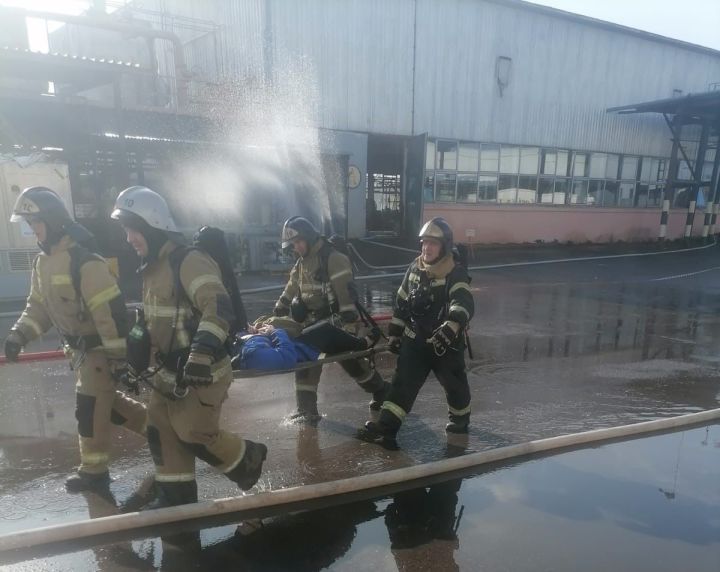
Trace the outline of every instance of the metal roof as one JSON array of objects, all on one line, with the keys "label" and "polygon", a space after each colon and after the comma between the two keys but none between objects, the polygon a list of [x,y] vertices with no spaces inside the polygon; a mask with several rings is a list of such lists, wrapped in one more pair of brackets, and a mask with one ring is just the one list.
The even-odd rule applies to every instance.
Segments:
[{"label": "metal roof", "polygon": [[47,53],[32,51],[28,49],[10,46],[0,46],[0,67],[5,76],[61,82],[67,82],[89,86],[105,81],[111,81],[114,76],[120,73],[146,71],[138,63],[113,59],[97,58],[73,55],[65,53]]},{"label": "metal roof", "polygon": [[482,0],[529,10],[564,19],[571,20],[594,27],[605,29],[639,37],[652,41],[664,43],[691,50],[716,56],[720,56],[720,50],[643,30],[588,16],[524,0]]},{"label": "metal roof", "polygon": [[708,92],[658,100],[609,108],[606,112],[616,112],[621,114],[642,113],[661,113],[671,115],[689,115],[704,118],[720,118],[720,90]]}]

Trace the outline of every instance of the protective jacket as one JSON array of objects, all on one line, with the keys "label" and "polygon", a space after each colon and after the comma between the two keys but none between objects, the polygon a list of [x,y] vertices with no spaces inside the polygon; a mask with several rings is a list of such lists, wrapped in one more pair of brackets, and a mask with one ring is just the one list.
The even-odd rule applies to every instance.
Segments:
[{"label": "protective jacket", "polygon": [[[102,350],[109,359],[124,359],[126,350],[127,320],[125,305],[121,292],[104,259],[79,246],[69,236],[65,236],[46,253],[39,253],[33,263],[30,292],[25,309],[13,328],[21,332],[27,342],[39,337],[53,325],[57,328],[67,349],[86,351],[93,349]],[[75,264],[79,269],[79,298],[72,274],[72,257],[81,257]]]},{"label": "protective jacket", "polygon": [[[433,331],[447,321],[458,323],[461,332],[473,317],[474,311],[474,302],[469,284],[470,280],[466,269],[455,261],[451,252],[432,265],[423,262],[421,256],[412,262],[407,271],[396,296],[396,307],[389,328],[389,335],[394,336],[406,336],[410,338],[427,339],[432,335]],[[458,335],[454,344],[458,346],[463,345],[463,336]]]},{"label": "protective jacket", "polygon": [[213,356],[213,380],[217,381],[218,376],[227,375],[229,367],[225,345],[230,323],[234,316],[231,301],[220,277],[219,268],[210,256],[198,250],[191,250],[184,254],[178,268],[174,261],[184,247],[168,240],[161,248],[156,259],[141,268],[144,283],[143,298],[145,315],[155,358],[161,361],[165,367],[161,371],[175,372],[178,367],[178,360],[186,357],[191,349]]},{"label": "protective jacket", "polygon": [[307,255],[298,259],[290,274],[289,280],[276,305],[276,314],[280,315],[289,313],[293,299],[299,298],[307,309],[307,315],[303,321],[304,326],[337,315],[343,324],[355,322],[358,318],[352,290],[354,288],[352,266],[348,257],[334,249],[324,238],[319,238],[312,246]]}]

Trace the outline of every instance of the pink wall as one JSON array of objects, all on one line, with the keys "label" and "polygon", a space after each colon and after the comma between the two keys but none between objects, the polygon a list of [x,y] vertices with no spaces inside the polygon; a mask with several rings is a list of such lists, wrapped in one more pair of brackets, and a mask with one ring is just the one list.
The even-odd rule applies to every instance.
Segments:
[{"label": "pink wall", "polygon": [[[605,242],[612,240],[637,241],[657,238],[661,213],[659,209],[606,209],[591,207],[549,207],[537,205],[517,205],[513,206],[445,204],[426,204],[423,213],[423,222],[439,215],[450,222],[458,242],[497,243],[517,243],[542,241]],[[667,233],[668,240],[683,237],[687,210],[677,209],[670,212]],[[695,215],[692,236],[701,236],[704,217],[704,213],[699,211]],[[473,229],[475,237],[471,238]]]}]

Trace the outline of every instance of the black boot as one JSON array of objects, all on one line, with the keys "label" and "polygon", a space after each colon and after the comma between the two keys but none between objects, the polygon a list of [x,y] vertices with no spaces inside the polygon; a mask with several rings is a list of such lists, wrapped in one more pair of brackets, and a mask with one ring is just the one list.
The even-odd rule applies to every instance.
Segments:
[{"label": "black boot", "polygon": [[155,499],[142,508],[142,510],[150,510],[195,503],[198,501],[197,482],[194,480],[191,481],[175,482],[155,482],[155,487],[157,494]]},{"label": "black boot", "polygon": [[379,445],[387,450],[394,451],[399,449],[396,439],[397,431],[389,429],[378,422],[368,421],[363,428],[359,429],[356,434],[357,438],[363,441]]},{"label": "black boot", "polygon": [[450,415],[450,421],[445,428],[447,433],[460,434],[467,434],[468,432],[470,414],[460,416]]},{"label": "black boot", "polygon": [[372,411],[380,411],[381,407],[388,395],[391,387],[390,383],[385,382],[381,389],[373,392],[373,397],[369,404],[369,409]]},{"label": "black boot", "polygon": [[109,487],[111,481],[108,470],[102,473],[96,474],[79,471],[68,477],[65,482],[67,492],[98,491],[106,491]]},{"label": "black boot", "polygon": [[296,391],[296,396],[297,410],[288,416],[293,423],[301,423],[314,424],[318,422],[321,418],[317,408],[317,393],[312,391],[306,391]]},{"label": "black boot", "polygon": [[244,492],[250,489],[257,483],[261,474],[263,463],[267,455],[267,448],[264,444],[251,441],[245,439],[246,449],[242,459],[237,466],[225,474],[231,480],[237,483]]}]

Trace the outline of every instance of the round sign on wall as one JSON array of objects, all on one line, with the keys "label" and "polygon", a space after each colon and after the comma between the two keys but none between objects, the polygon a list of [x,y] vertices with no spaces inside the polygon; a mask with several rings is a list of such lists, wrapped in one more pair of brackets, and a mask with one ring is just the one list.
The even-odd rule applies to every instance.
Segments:
[{"label": "round sign on wall", "polygon": [[350,165],[348,169],[348,186],[352,189],[357,188],[360,184],[362,177],[360,171],[356,165]]}]

